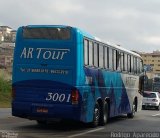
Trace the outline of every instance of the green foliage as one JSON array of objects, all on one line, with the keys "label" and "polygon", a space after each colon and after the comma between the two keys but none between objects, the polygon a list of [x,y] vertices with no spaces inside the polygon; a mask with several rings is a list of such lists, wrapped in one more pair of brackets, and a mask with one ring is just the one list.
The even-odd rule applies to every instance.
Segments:
[{"label": "green foliage", "polygon": [[9,82],[5,80],[1,77],[0,78],[0,107],[9,107],[11,102],[11,82]]}]

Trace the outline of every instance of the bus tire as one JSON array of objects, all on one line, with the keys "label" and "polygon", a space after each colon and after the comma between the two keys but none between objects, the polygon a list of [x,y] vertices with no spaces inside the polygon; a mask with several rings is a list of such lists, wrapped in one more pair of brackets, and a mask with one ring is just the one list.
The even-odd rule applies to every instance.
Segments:
[{"label": "bus tire", "polygon": [[100,125],[104,126],[105,125],[107,124],[108,118],[108,111],[109,107],[108,109],[108,103],[105,101],[103,104],[103,105],[100,112]]},{"label": "bus tire", "polygon": [[98,103],[96,103],[94,108],[93,117],[93,121],[91,123],[91,127],[97,127],[99,125],[100,119],[100,108]]},{"label": "bus tire", "polygon": [[132,106],[132,110],[130,114],[129,112],[127,115],[128,118],[133,118],[135,115],[136,110],[136,106],[135,101]]},{"label": "bus tire", "polygon": [[142,110],[145,110],[146,109],[144,104],[143,106],[142,104]]},{"label": "bus tire", "polygon": [[155,108],[159,111],[160,109],[160,105]]}]

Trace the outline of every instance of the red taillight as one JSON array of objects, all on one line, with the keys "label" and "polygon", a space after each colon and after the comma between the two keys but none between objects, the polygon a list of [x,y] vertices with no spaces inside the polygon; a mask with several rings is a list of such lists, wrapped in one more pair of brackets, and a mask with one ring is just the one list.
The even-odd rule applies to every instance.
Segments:
[{"label": "red taillight", "polygon": [[78,90],[72,90],[71,95],[72,104],[78,104],[79,97],[79,93]]},{"label": "red taillight", "polygon": [[153,102],[158,102],[158,100],[156,99],[152,99]]},{"label": "red taillight", "polygon": [[16,91],[15,93],[15,88],[12,87],[12,99],[16,98],[15,97]]}]

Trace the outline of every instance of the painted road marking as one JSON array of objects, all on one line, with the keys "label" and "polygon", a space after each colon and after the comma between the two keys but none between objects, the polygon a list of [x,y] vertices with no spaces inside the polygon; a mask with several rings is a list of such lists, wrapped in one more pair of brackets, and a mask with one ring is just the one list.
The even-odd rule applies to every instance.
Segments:
[{"label": "painted road marking", "polygon": [[160,116],[160,112],[159,114],[156,114],[152,115],[153,117],[158,116]]},{"label": "painted road marking", "polygon": [[91,130],[85,132],[72,135],[68,136],[68,138],[73,138],[79,136],[85,135],[86,134],[91,133],[102,130],[105,128],[103,127],[101,128],[99,128]]}]

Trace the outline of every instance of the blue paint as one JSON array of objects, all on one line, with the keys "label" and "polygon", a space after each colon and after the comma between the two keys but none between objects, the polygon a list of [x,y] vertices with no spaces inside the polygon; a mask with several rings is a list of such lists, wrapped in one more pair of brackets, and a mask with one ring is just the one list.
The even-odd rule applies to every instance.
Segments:
[{"label": "blue paint", "polygon": [[[116,116],[124,113],[128,113],[131,111],[130,104],[125,86],[122,79],[121,73],[117,72],[113,72],[108,70],[104,70],[96,68],[84,67],[83,50],[83,38],[87,37],[94,40],[94,37],[85,32],[71,26],[71,38],[68,40],[63,40],[59,41],[55,40],[45,40],[23,39],[22,34],[23,27],[20,27],[17,32],[16,45],[14,53],[13,76],[13,83],[12,85],[15,90],[15,97],[12,102],[12,115],[19,117],[33,119],[37,120],[46,118],[45,119],[49,120],[54,118],[71,119],[86,122],[91,122],[93,119],[93,114],[94,106],[98,98],[100,98],[104,101],[107,96],[110,100],[110,117]],[[36,57],[38,57],[38,48],[46,48],[50,50],[51,48],[60,49],[67,49],[69,52],[65,54],[63,60],[52,60],[51,58],[45,59],[51,52],[46,52],[46,55],[41,55],[40,59]],[[69,95],[73,89],[79,90],[79,102],[76,106],[71,103],[71,99],[69,99],[69,102],[66,102]],[[64,101],[62,102],[52,100],[48,101],[46,99],[49,93],[56,93],[59,95],[65,95]],[[25,58],[25,53],[21,59],[21,56],[25,47],[28,50],[30,47],[30,53],[29,58]],[[68,26],[47,26],[27,26],[32,28],[43,27],[60,27],[64,28]],[[49,111],[46,113],[41,113],[37,112],[37,108],[44,108]],[[91,78],[89,84],[87,84],[86,77]],[[43,54],[45,53],[43,50]]]}]

